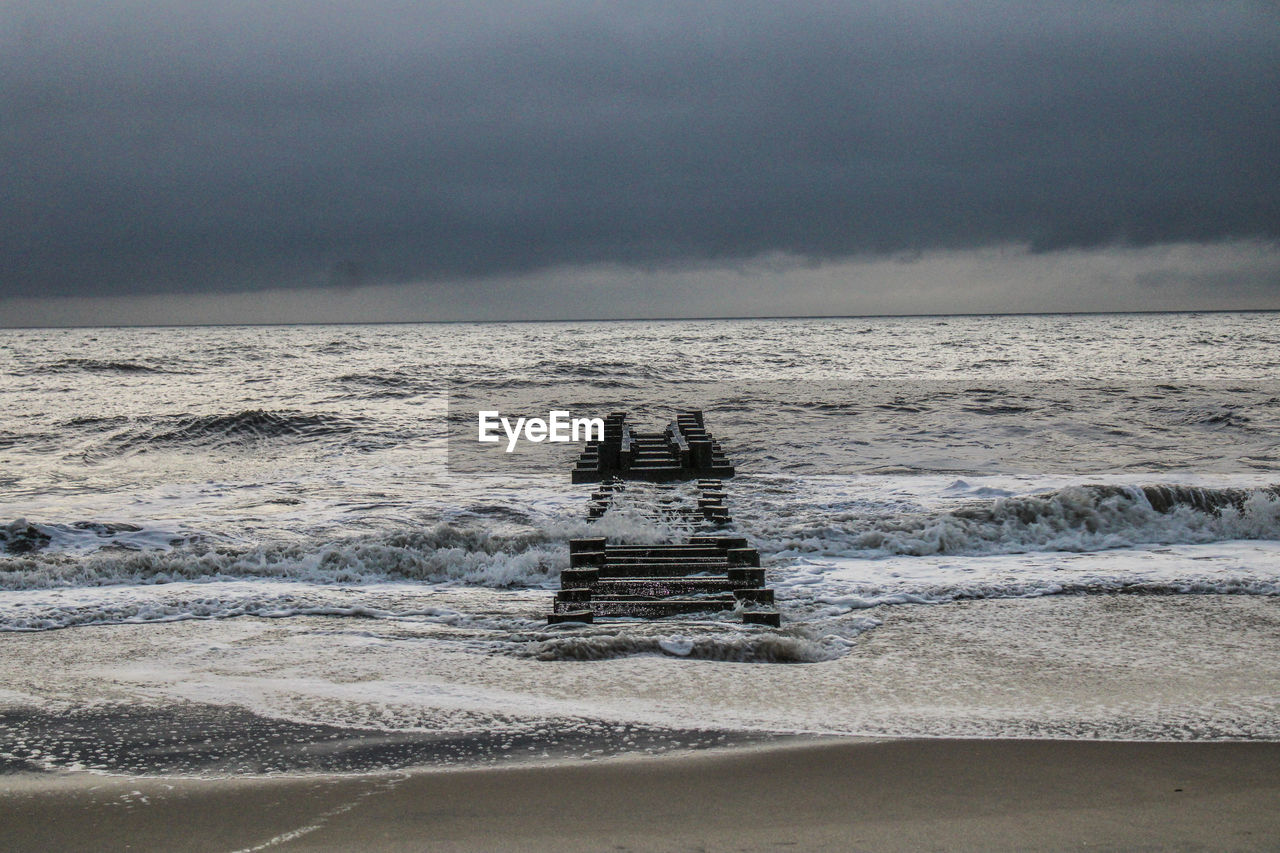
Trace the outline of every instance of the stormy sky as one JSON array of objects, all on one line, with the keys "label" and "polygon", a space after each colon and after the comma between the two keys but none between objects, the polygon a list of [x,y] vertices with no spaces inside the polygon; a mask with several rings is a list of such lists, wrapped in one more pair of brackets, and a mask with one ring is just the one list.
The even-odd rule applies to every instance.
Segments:
[{"label": "stormy sky", "polygon": [[0,8],[0,323],[271,321],[1269,307],[1280,307],[1280,8],[1274,2],[664,2],[418,2],[291,0],[232,2],[6,2]]}]

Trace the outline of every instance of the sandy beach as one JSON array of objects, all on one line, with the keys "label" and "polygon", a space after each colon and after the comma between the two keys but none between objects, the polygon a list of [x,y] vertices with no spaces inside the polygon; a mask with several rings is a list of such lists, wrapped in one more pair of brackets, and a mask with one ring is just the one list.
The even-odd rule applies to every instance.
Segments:
[{"label": "sandy beach", "polygon": [[[1280,742],[1273,738],[1276,601],[1269,596],[1066,596],[882,610],[884,622],[839,660],[797,666],[753,665],[648,654],[593,662],[441,651],[422,655],[424,625],[351,626],[337,618],[228,620],[96,627],[11,635],[3,668],[9,705],[0,716],[0,850],[971,850],[1268,850],[1280,840]],[[799,731],[882,732],[895,726],[943,736],[778,736]]]},{"label": "sandy beach", "polygon": [[1280,743],[1146,743],[955,740],[862,741],[834,740],[787,746],[509,768],[353,776],[305,776],[205,780],[108,778],[83,775],[14,775],[4,780],[0,803],[0,849],[11,850],[647,850],[1068,850],[1274,850],[1280,837]]}]

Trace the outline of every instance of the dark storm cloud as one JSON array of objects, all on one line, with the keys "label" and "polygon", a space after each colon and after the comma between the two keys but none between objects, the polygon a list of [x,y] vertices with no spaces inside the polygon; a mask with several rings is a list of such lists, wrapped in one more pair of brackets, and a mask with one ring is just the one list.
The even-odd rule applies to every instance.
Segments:
[{"label": "dark storm cloud", "polygon": [[348,284],[515,273],[558,264],[609,262],[646,267],[783,252],[814,260],[1015,242],[1045,248],[1280,236],[1280,17],[1272,3],[585,3],[255,3],[8,3],[0,8],[0,297]]}]

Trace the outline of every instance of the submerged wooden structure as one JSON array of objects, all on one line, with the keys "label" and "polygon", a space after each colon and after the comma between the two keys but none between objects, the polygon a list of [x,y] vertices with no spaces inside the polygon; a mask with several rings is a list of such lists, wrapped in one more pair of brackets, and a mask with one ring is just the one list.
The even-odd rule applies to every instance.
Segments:
[{"label": "submerged wooden structure", "polygon": [[[607,416],[603,440],[590,442],[572,472],[573,483],[599,483],[588,501],[588,520],[600,519],[626,491],[628,480],[662,484],[649,504],[639,508],[643,516],[690,530],[685,541],[648,545],[611,544],[603,537],[570,540],[570,567],[561,572],[561,584],[548,619],[550,623],[589,622],[612,618],[654,618],[704,612],[735,613],[746,623],[779,626],[780,620],[757,553],[745,537],[722,535],[715,530],[730,524],[724,480],[735,474],[722,449],[706,429],[701,411],[682,411],[663,433],[632,432],[623,412]],[[696,499],[677,493],[670,483],[696,481]]]}]

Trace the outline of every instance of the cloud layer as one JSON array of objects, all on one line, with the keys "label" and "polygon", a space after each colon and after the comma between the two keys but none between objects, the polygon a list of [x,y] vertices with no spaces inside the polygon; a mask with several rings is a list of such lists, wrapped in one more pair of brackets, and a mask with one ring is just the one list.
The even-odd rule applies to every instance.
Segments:
[{"label": "cloud layer", "polygon": [[1163,244],[1141,248],[1067,249],[1035,254],[1024,247],[931,251],[908,256],[866,256],[814,265],[797,264],[785,256],[766,256],[747,263],[644,270],[613,264],[564,267],[453,282],[347,285],[175,294],[162,293],[52,299],[0,299],[0,325],[69,326],[213,323],[327,323],[472,320],[526,320],[772,316],[841,316],[897,314],[973,314],[1179,310],[1266,310],[1280,306],[1280,244],[1249,242]]},{"label": "cloud layer", "polygon": [[0,10],[0,140],[5,168],[0,175],[0,297],[89,296],[377,285],[521,277],[544,269],[606,265],[661,271],[778,255],[817,265],[873,255],[1027,244],[1033,251],[1280,238],[1280,17],[1271,3],[1067,2],[548,3],[234,2],[212,4],[10,2]]}]

